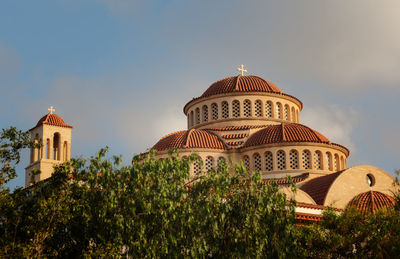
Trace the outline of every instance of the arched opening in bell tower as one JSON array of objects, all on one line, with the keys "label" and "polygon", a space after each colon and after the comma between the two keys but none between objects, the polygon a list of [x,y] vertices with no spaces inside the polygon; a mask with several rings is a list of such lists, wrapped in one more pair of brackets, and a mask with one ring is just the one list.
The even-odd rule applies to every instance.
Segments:
[{"label": "arched opening in bell tower", "polygon": [[60,135],[59,133],[55,133],[53,137],[53,159],[56,160],[60,160]]}]

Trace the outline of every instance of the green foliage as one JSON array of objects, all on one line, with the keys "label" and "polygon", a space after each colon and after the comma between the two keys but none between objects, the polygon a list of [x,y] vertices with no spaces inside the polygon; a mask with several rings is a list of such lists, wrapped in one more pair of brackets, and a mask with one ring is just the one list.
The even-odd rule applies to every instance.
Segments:
[{"label": "green foliage", "polygon": [[35,145],[31,139],[30,133],[19,130],[14,127],[10,127],[9,129],[2,129],[0,136],[0,188],[3,189],[5,183],[12,179],[16,177],[16,166],[20,161],[20,151],[25,148],[38,147],[40,146],[37,144]]},{"label": "green foliage", "polygon": [[333,211],[325,211],[321,224],[317,224],[310,226],[302,227],[303,246],[307,248],[307,257],[316,258],[397,258],[400,253],[400,237],[398,234],[400,230],[400,215],[399,211],[392,210],[386,211],[385,210],[379,211],[375,214],[363,214],[354,208],[350,208],[339,214]]},{"label": "green foliage", "polygon": [[232,174],[225,163],[219,170],[205,173],[194,180],[190,176],[190,165],[200,158],[194,154],[186,158],[178,158],[176,152],[172,152],[167,159],[157,160],[152,152],[144,157],[135,156],[131,166],[122,166],[120,157],[106,158],[107,148],[101,150],[87,161],[83,159],[74,159],[55,168],[55,174],[49,179],[27,189],[14,192],[0,209],[0,233],[3,237],[0,243],[5,255],[16,257],[76,257],[80,256],[93,257],[115,256],[148,257],[206,257],[210,256],[221,257],[262,257],[266,256],[283,257],[296,254],[296,246],[293,203],[287,203],[284,195],[278,192],[278,185],[263,185],[259,173],[251,174],[241,166],[237,166]]},{"label": "green foliage", "polygon": [[[152,151],[145,155],[133,157],[131,166],[121,165],[121,157],[115,156],[107,159],[107,147],[88,159],[78,158],[57,166],[52,177],[26,189],[17,189],[12,193],[3,188],[0,193],[0,257],[14,258],[79,257],[95,258],[112,257],[201,257],[312,258],[348,258],[397,257],[400,252],[400,210],[392,210],[371,215],[363,215],[351,209],[339,214],[333,211],[325,211],[322,223],[305,226],[295,224],[295,201],[286,201],[286,197],[278,191],[279,185],[263,185],[260,173],[249,172],[243,165],[237,165],[232,169],[225,162],[215,171],[206,172],[194,178],[190,176],[190,167],[199,157],[195,154],[180,159],[174,149],[166,159],[157,160]],[[19,162],[19,152],[21,148],[34,146],[27,134],[12,128],[2,132],[1,141],[2,183],[15,176],[15,164]]]}]

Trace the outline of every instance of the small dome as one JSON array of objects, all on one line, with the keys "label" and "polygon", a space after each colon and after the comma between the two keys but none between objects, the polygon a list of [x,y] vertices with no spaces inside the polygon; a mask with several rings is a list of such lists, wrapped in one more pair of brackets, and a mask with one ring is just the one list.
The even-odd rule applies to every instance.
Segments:
[{"label": "small dome", "polygon": [[35,127],[37,127],[43,124],[57,126],[71,128],[73,128],[73,126],[66,124],[64,120],[59,116],[56,114],[52,113],[48,113],[39,120]]},{"label": "small dome", "polygon": [[156,143],[153,148],[159,151],[172,149],[173,148],[183,149],[188,148],[198,148],[221,149],[227,149],[227,146],[220,140],[218,136],[212,133],[205,130],[191,129],[189,130],[180,131],[169,134],[165,136]]},{"label": "small dome", "polygon": [[283,94],[282,90],[272,83],[265,80],[259,77],[250,75],[249,76],[245,76],[237,75],[239,76],[225,78],[214,83],[203,93],[201,97],[206,97],[214,95],[235,92],[263,92],[278,93]]},{"label": "small dome", "polygon": [[306,126],[300,124],[292,123],[281,123],[283,124],[269,126],[256,132],[248,139],[244,145],[244,147],[254,146],[259,145],[276,143],[289,142],[306,142],[325,143],[329,143],[329,140],[324,136],[318,132]]},{"label": "small dome", "polygon": [[395,205],[395,199],[390,196],[380,192],[376,191],[369,191],[360,194],[356,196],[349,202],[348,207],[355,207],[359,209],[362,213],[364,213],[368,212],[373,213],[377,210],[381,209],[386,208],[386,209]]}]

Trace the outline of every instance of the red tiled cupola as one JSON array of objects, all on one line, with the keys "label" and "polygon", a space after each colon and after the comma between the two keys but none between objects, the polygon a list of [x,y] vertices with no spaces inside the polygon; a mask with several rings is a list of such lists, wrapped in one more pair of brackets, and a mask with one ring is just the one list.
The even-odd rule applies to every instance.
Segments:
[{"label": "red tiled cupola", "polygon": [[172,149],[173,148],[183,149],[186,148],[196,148],[219,149],[227,149],[227,146],[222,142],[218,136],[212,133],[205,130],[192,129],[190,130],[180,131],[169,134],[165,136],[154,145],[153,148],[159,151]]},{"label": "red tiled cupola", "polygon": [[376,191],[369,191],[360,194],[356,196],[349,202],[348,207],[355,207],[359,209],[361,213],[375,213],[375,211],[382,209],[387,209],[395,205],[395,199],[390,196],[380,192]]},{"label": "red tiled cupola", "polygon": [[318,132],[306,126],[300,124],[292,123],[283,123],[278,125],[272,125],[258,131],[251,136],[245,143],[244,147],[255,146],[259,145],[276,143],[291,142],[305,142],[326,143],[330,143],[328,139],[324,136]]},{"label": "red tiled cupola", "polygon": [[39,120],[35,127],[37,127],[43,124],[57,126],[62,127],[73,128],[73,126],[66,124],[64,120],[59,116],[56,114],[52,113],[48,113]]},{"label": "red tiled cupola", "polygon": [[259,77],[250,75],[246,76],[237,75],[239,76],[225,78],[218,81],[214,83],[203,93],[201,97],[206,97],[214,95],[235,92],[262,92],[279,93],[283,94],[282,90],[272,83],[265,80]]}]

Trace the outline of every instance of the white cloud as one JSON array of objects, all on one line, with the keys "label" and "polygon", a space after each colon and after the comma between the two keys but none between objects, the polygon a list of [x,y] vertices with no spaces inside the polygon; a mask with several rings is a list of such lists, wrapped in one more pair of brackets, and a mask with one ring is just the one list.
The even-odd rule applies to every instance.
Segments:
[{"label": "white cloud", "polygon": [[337,105],[326,105],[320,107],[318,106],[306,108],[301,112],[300,119],[301,123],[310,127],[316,130],[325,136],[331,141],[338,144],[343,145],[350,149],[351,153],[356,153],[356,147],[351,137],[352,133],[354,127],[357,122],[358,113],[354,110],[350,108],[335,106]]}]

